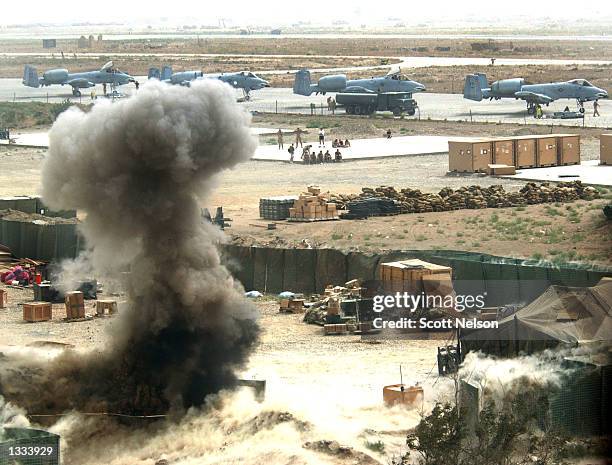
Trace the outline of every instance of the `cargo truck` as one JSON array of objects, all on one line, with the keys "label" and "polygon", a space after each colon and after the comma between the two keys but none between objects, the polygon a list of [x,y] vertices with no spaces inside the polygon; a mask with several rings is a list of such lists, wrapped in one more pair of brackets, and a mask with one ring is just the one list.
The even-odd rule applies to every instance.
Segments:
[{"label": "cargo truck", "polygon": [[395,116],[399,116],[404,113],[411,116],[415,114],[418,104],[412,97],[411,93],[398,92],[378,93],[362,93],[347,92],[336,94],[336,100],[337,104],[344,107],[347,114],[364,115],[369,115],[379,111],[391,111]]}]

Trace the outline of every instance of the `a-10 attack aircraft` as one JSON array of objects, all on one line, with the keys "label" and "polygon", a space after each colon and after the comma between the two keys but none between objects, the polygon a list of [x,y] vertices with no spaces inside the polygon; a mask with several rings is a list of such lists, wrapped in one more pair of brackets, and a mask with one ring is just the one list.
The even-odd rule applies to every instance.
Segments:
[{"label": "a-10 attack aircraft", "polygon": [[400,92],[413,93],[422,92],[426,90],[424,85],[409,79],[398,71],[391,72],[385,76],[375,77],[368,79],[360,79],[350,80],[343,74],[325,76],[320,78],[317,84],[312,84],[310,73],[307,69],[301,69],[296,74],[293,89],[294,94],[309,96],[313,93],[325,95],[328,92],[347,92],[370,93]]},{"label": "a-10 attack aircraft", "polygon": [[70,85],[74,96],[81,96],[80,89],[93,87],[97,84],[109,84],[114,93],[116,87],[130,83],[136,83],[136,80],[128,74],[113,68],[113,62],[109,61],[99,71],[90,71],[73,73],[69,73],[67,69],[54,69],[47,71],[39,79],[36,68],[29,65],[25,65],[22,84],[26,86],[35,88],[54,85]]},{"label": "a-10 attack aircraft", "polygon": [[229,84],[233,87],[242,90],[244,95],[245,100],[250,100],[250,92],[264,88],[269,86],[269,82],[248,71],[242,71],[234,73],[210,74],[205,74],[201,71],[186,71],[173,73],[171,66],[163,66],[161,71],[157,68],[149,68],[148,79],[158,79],[164,82],[186,86],[190,85],[191,81],[202,79],[218,79]]},{"label": "a-10 attack aircraft", "polygon": [[564,82],[536,84],[531,84],[520,78],[507,79],[496,81],[489,85],[485,74],[481,73],[466,75],[463,97],[475,101],[480,101],[484,99],[497,100],[504,98],[522,99],[526,101],[528,114],[534,114],[537,104],[548,104],[558,99],[576,99],[580,113],[584,113],[583,102],[594,101],[599,99],[608,98],[608,92],[600,88],[594,86],[585,79],[576,79]]}]

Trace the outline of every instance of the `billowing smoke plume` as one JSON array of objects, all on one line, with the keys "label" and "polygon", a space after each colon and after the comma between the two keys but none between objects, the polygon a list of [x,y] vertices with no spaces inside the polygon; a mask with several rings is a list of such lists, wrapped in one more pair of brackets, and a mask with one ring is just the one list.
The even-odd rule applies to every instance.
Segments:
[{"label": "billowing smoke plume", "polygon": [[199,206],[213,186],[216,173],[249,159],[257,145],[249,131],[249,115],[239,107],[229,86],[215,80],[204,80],[188,88],[148,82],[133,98],[114,103],[98,102],[88,114],[74,108],[61,115],[50,132],[50,149],[43,168],[43,198],[49,207],[59,209],[77,208],[87,215],[82,228],[95,272],[124,280],[130,306],[122,312],[107,347],[99,353],[85,357],[75,352],[61,355],[45,370],[27,365],[14,369],[10,380],[0,375],[0,391],[10,391],[17,402],[35,413],[54,412],[75,408],[82,410],[148,414],[201,405],[207,395],[235,383],[234,371],[243,365],[258,336],[254,307],[248,303],[220,259],[216,246],[223,236],[215,226],[202,221]]}]

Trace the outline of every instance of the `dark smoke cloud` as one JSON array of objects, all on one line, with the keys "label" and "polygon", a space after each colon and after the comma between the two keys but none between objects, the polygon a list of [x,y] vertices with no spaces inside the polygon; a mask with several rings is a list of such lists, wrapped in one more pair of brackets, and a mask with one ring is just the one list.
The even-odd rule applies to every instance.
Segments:
[{"label": "dark smoke cloud", "polygon": [[[101,102],[88,113],[73,108],[60,116],[50,132],[50,149],[43,167],[43,196],[47,206],[60,209],[78,208],[87,214],[82,230],[88,244],[91,264],[99,274],[123,276],[130,306],[122,314],[106,349],[86,357],[76,352],[63,354],[46,367],[24,362],[0,371],[0,390],[31,412],[39,413],[72,410],[151,414],[201,405],[207,395],[234,384],[236,368],[241,368],[258,338],[254,307],[246,301],[227,269],[222,265],[216,245],[223,238],[216,227],[201,220],[199,205],[214,186],[216,174],[250,158],[257,145],[249,130],[250,116],[237,105],[230,87],[214,80],[205,80],[186,87],[147,83],[133,98],[115,103]],[[127,264],[132,272],[121,275]]]}]

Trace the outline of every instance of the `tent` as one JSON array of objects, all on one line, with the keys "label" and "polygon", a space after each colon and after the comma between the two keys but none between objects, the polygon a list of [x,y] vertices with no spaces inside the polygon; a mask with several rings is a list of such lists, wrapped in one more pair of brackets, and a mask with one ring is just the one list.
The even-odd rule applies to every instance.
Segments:
[{"label": "tent", "polygon": [[612,278],[603,278],[596,286],[583,288],[553,285],[531,303],[511,315],[499,320],[497,328],[461,330],[459,336],[463,354],[472,351],[481,351],[489,354],[503,356],[514,356],[520,353],[531,353],[561,345],[574,346],[595,343],[612,343]]}]

